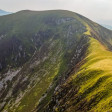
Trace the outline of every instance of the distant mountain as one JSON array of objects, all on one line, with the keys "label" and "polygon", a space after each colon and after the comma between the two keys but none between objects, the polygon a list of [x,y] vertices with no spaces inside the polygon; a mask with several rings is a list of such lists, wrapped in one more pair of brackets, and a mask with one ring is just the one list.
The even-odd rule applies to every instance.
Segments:
[{"label": "distant mountain", "polygon": [[102,26],[108,29],[112,30],[112,26],[103,24],[101,24]]},{"label": "distant mountain", "polygon": [[0,9],[0,16],[11,14],[13,12],[8,12]]}]

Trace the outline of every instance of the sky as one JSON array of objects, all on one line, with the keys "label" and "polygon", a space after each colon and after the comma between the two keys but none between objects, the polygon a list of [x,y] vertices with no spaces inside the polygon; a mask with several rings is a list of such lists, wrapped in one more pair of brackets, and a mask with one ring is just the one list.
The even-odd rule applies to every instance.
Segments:
[{"label": "sky", "polygon": [[30,10],[46,10],[61,9],[68,10],[79,13],[80,14],[85,16],[94,21],[99,22],[103,24],[112,25],[112,0],[0,0],[0,9],[1,9],[12,12],[17,12],[17,11],[29,9]]}]

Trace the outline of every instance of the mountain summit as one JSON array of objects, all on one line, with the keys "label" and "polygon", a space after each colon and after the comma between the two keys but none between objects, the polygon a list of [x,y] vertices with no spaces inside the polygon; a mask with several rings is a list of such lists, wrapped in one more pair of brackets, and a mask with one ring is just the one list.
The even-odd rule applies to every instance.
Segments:
[{"label": "mountain summit", "polygon": [[0,9],[0,16],[11,14],[11,12],[8,12]]},{"label": "mountain summit", "polygon": [[0,77],[0,111],[3,112],[97,112],[103,112],[112,111],[112,51],[112,31],[109,30],[86,18],[76,13],[68,11],[63,10],[41,11],[21,11],[14,14],[9,15],[0,17]]}]

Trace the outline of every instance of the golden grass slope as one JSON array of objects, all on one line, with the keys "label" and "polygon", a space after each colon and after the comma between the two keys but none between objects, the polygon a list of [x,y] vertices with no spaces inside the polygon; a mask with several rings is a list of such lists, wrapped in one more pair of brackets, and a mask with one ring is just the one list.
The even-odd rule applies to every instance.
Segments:
[{"label": "golden grass slope", "polygon": [[73,82],[74,84],[79,86],[80,88],[78,94],[82,96],[82,98],[79,103],[83,100],[85,100],[88,102],[88,106],[90,106],[88,111],[102,112],[112,112],[112,52],[107,50],[99,41],[91,37],[90,34],[90,28],[87,28],[88,30],[85,34],[90,36],[89,46],[87,53],[87,55],[85,59],[84,60],[86,61],[85,64],[82,65],[78,73],[73,75]]}]

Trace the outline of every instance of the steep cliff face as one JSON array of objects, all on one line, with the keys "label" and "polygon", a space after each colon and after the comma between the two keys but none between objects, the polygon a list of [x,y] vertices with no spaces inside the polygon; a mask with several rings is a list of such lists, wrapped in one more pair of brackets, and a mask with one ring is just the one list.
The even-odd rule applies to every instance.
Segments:
[{"label": "steep cliff face", "polygon": [[[0,17],[0,26],[3,26],[0,30],[0,81],[0,111],[5,112],[32,112],[30,111],[47,112],[74,112],[85,111],[83,112],[92,111],[102,111],[102,106],[106,110],[112,109],[110,103],[111,99],[111,62],[112,35],[112,32],[104,28],[82,16],[78,14],[68,11],[58,10],[56,11],[44,11],[40,12],[28,11],[21,11],[11,15]],[[105,107],[107,103],[109,106]],[[108,81],[108,87],[106,86]]]}]

